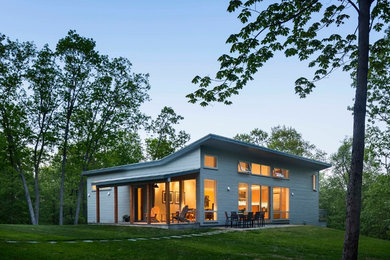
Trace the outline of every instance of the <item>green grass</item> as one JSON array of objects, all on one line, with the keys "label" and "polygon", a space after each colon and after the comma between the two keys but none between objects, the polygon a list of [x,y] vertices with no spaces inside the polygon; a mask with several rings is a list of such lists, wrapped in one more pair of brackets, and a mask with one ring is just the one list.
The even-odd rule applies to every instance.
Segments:
[{"label": "green grass", "polygon": [[[131,242],[127,241],[119,241],[68,244],[66,243],[50,244],[46,243],[40,244],[11,244],[0,242],[0,259],[50,259],[54,258],[77,259],[175,259],[291,259],[341,259],[344,232],[337,230],[308,226],[302,226],[229,233],[209,236],[164,240],[151,240]],[[59,236],[62,240],[77,239],[99,239],[139,237],[154,237],[194,232],[194,230],[175,231],[146,228],[106,226],[41,226],[37,227],[10,225],[0,225],[0,241],[5,239],[24,240],[29,240],[33,237],[37,240],[47,241]],[[358,256],[362,259],[390,259],[390,241],[377,239],[361,236]]]},{"label": "green grass", "polygon": [[29,241],[33,240],[38,241],[44,241],[59,240],[63,241],[70,240],[82,240],[87,239],[91,240],[102,239],[121,239],[130,238],[153,237],[160,237],[169,235],[182,234],[205,232],[210,229],[206,229],[170,230],[155,228],[120,226],[98,225],[100,226],[92,225],[80,225],[76,226],[70,225],[59,226],[55,225],[41,225],[37,226],[27,225],[0,225],[0,241],[9,240],[16,240]]}]

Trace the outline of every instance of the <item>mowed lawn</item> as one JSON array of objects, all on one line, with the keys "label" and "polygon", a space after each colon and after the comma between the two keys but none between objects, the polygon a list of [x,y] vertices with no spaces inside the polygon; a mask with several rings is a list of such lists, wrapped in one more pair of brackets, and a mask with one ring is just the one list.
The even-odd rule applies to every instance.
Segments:
[{"label": "mowed lawn", "polygon": [[[111,259],[115,258],[124,259],[287,259],[340,259],[342,250],[344,233],[338,230],[309,226],[275,228],[241,232],[232,232],[207,236],[172,239],[133,241],[112,241],[102,242],[98,241],[88,242],[66,243],[66,240],[96,239],[152,238],[210,231],[206,229],[177,231],[148,228],[113,226],[41,226],[35,227],[23,225],[0,225],[0,259]],[[390,259],[390,241],[371,238],[362,236],[360,241],[359,254],[360,259]],[[44,241],[38,244],[20,243],[12,244],[4,242],[7,240]],[[54,244],[48,244],[49,240],[59,240],[64,241]]]}]

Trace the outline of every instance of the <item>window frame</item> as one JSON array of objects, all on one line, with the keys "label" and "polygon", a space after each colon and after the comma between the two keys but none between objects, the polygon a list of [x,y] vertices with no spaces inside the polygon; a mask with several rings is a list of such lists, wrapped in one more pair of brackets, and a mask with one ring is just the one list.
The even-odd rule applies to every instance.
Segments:
[{"label": "window frame", "polygon": [[[206,181],[213,181],[214,183],[214,202],[215,200],[214,206],[214,210],[205,210],[205,206],[203,203],[203,212],[204,210],[203,219],[204,223],[217,222],[218,220],[218,210],[217,191],[217,180],[213,179],[205,179],[207,178],[203,179],[203,197],[205,197],[205,185]],[[206,213],[212,213],[214,217],[214,219],[210,220],[205,219]]]},{"label": "window frame", "polygon": [[[276,186],[272,186],[272,220],[289,220],[290,218],[290,188],[288,187]],[[279,205],[282,209],[283,207],[283,194],[285,194],[287,193],[288,205],[288,211],[278,210],[274,210],[275,203],[274,196],[275,196],[274,189],[279,187],[280,191]],[[288,215],[288,218],[284,218],[280,217],[281,218],[275,218],[274,216],[276,214],[280,214],[282,217],[284,213]],[[287,192],[284,192],[283,191],[283,190],[287,190]]]},{"label": "window frame", "polygon": [[316,174],[313,174],[312,177],[312,185],[313,191],[317,191],[317,178]]},{"label": "window frame", "polygon": [[[218,157],[215,155],[207,154],[205,153],[203,157],[203,168],[207,169],[211,169],[216,170],[218,169]],[[215,159],[215,163],[216,167],[212,167],[208,166],[205,165],[205,157],[207,156],[216,158]]]},{"label": "window frame", "polygon": [[[245,174],[252,174],[251,162],[243,160],[238,160],[237,166],[239,167],[237,169],[238,173]],[[243,171],[241,166],[240,163],[247,163],[249,167],[249,171]]]},{"label": "window frame", "polygon": [[[272,167],[271,171],[272,171],[271,175],[272,173],[271,177],[278,179],[289,179],[290,177],[290,170],[285,168],[277,167]],[[284,177],[275,176],[275,169],[279,169],[281,170],[283,175]],[[285,174],[283,174],[283,171],[287,171],[287,176],[286,178]]]}]

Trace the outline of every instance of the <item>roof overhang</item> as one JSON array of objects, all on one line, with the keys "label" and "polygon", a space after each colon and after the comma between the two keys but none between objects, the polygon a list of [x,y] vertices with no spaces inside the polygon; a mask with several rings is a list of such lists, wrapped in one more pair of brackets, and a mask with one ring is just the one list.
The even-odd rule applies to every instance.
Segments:
[{"label": "roof overhang", "polygon": [[170,162],[183,155],[201,147],[202,146],[210,146],[235,152],[247,152],[252,153],[266,159],[266,158],[291,163],[316,170],[322,170],[331,167],[331,164],[291,154],[244,142],[212,134],[209,134],[178,151],[167,156],[159,160],[132,164],[100,169],[87,171],[83,172],[82,175],[86,176],[90,176],[111,173],[115,173],[134,170],[137,169],[161,166]]},{"label": "roof overhang", "polygon": [[119,186],[126,185],[134,183],[151,182],[151,181],[156,182],[160,182],[169,180],[170,178],[187,175],[198,173],[199,173],[200,169],[198,167],[197,169],[193,169],[181,171],[174,171],[157,173],[142,175],[137,175],[120,178],[107,179],[99,181],[96,181],[92,182],[92,185],[96,185],[98,187],[104,187]]}]

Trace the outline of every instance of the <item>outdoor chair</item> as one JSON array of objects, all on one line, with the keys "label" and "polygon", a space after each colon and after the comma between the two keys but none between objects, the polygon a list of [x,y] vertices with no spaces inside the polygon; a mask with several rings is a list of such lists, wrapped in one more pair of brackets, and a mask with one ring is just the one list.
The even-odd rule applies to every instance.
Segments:
[{"label": "outdoor chair", "polygon": [[186,217],[186,216],[188,212],[188,205],[186,205],[182,210],[180,213],[175,216],[173,216],[173,219],[176,219],[178,223],[181,222],[189,222],[189,221]]},{"label": "outdoor chair", "polygon": [[231,227],[233,227],[234,222],[236,227],[239,225],[239,217],[237,213],[238,212],[232,211],[231,212],[231,218],[230,216],[231,222]]},{"label": "outdoor chair", "polygon": [[225,220],[226,218],[225,223],[225,227],[228,227],[230,225],[231,226],[232,225],[232,221],[231,218],[225,210]]},{"label": "outdoor chair", "polygon": [[256,212],[254,216],[253,221],[256,226],[260,226],[261,224],[261,212]]},{"label": "outdoor chair", "polygon": [[260,216],[260,222],[261,226],[265,226],[265,212],[263,211],[258,213],[261,213],[259,214]]},{"label": "outdoor chair", "polygon": [[247,212],[249,213],[245,216],[244,221],[244,226],[247,227],[253,227],[253,212]]}]

